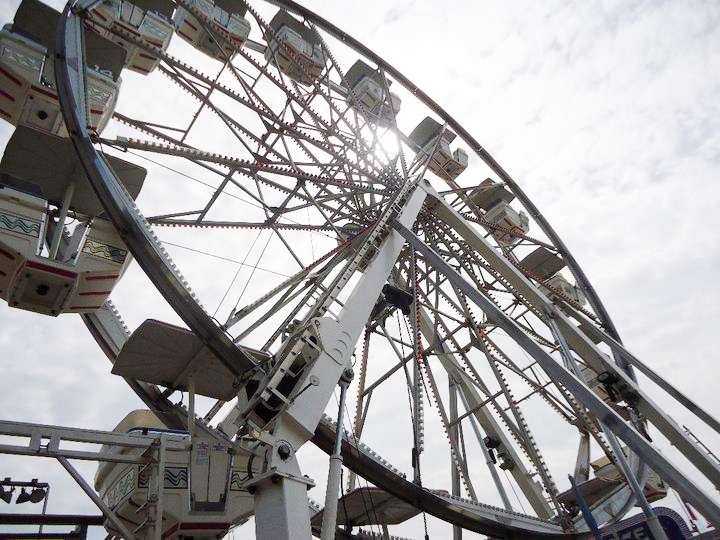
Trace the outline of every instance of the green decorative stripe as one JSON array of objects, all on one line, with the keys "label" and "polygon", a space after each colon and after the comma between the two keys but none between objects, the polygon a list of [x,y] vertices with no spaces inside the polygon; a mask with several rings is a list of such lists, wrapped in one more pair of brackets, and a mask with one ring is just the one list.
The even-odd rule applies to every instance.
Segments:
[{"label": "green decorative stripe", "polygon": [[25,220],[17,216],[11,215],[13,214],[0,213],[0,229],[4,229],[33,237],[39,237],[41,226],[39,222]]},{"label": "green decorative stripe", "polygon": [[82,251],[85,253],[101,258],[107,259],[120,264],[124,262],[128,251],[120,248],[88,239],[85,244]]},{"label": "green decorative stripe", "polygon": [[134,490],[134,469],[130,469],[127,473],[122,476],[107,492],[104,498],[105,503],[111,508],[113,508],[128,495]]},{"label": "green decorative stripe", "polygon": [[[188,477],[187,468],[181,467],[166,467],[164,473],[164,487],[168,489],[182,489],[188,487]],[[138,481],[138,488],[147,488],[150,475],[150,471],[147,467],[139,474]]]},{"label": "green decorative stripe", "polygon": [[174,488],[184,488],[188,486],[188,476],[186,468],[166,468],[164,477],[165,483],[165,487]]},{"label": "green decorative stripe", "polygon": [[238,470],[232,470],[230,480],[230,490],[235,491],[243,490],[243,482],[247,479],[247,475],[242,472],[244,471]]}]

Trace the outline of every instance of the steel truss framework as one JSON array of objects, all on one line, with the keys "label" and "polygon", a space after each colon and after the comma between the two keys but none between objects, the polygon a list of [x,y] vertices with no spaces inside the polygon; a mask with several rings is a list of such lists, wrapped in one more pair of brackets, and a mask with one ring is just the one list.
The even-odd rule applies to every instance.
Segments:
[{"label": "steel truss framework", "polygon": [[[648,441],[649,430],[671,442],[714,486],[720,486],[719,464],[638,387],[633,369],[639,370],[718,433],[720,423],[626,350],[591,284],[549,224],[516,183],[463,127],[388,63],[341,30],[292,1],[271,2],[300,17],[320,41],[326,61],[323,73],[309,85],[301,86],[264,59],[265,45],[253,39],[209,74],[124,32],[119,37],[161,58],[155,77],[173,83],[182,99],[200,102],[183,129],[165,119],[142,119],[117,111],[114,116],[122,135],[102,138],[87,131],[82,26],[92,15],[93,1],[81,1],[65,9],[57,36],[56,83],[65,121],[81,162],[105,210],[145,273],[191,330],[220,361],[237,384],[238,399],[218,402],[200,419],[169,400],[172,390],[133,379],[128,384],[170,429],[192,429],[224,441],[257,440],[251,451],[265,464],[251,482],[258,538],[299,538],[310,535],[306,480],[294,455],[308,440],[332,454],[337,425],[323,413],[343,373],[354,362],[356,373],[351,392],[356,399],[353,425],[340,434],[343,463],[352,470],[349,488],[363,478],[429,514],[460,527],[492,535],[517,538],[575,537],[588,529],[582,517],[558,487],[556,465],[545,459],[530,402],[579,439],[577,467],[563,472],[588,480],[591,449],[607,456],[627,477],[591,507],[598,523],[617,521],[633,506],[650,467],[715,524],[720,524],[720,506]],[[249,302],[208,314],[171,259],[161,239],[167,227],[185,227],[189,236],[233,229],[250,252],[265,230],[281,254],[282,268],[260,252],[247,283],[257,269],[277,272]],[[398,125],[394,109],[386,126],[360,108],[342,67],[349,53],[375,64],[387,91],[390,79],[442,123],[433,143],[420,149]],[[475,195],[484,188],[447,177],[442,192],[429,169],[446,132],[456,133],[496,185],[503,185],[531,215],[535,232],[523,232],[489,221]],[[208,194],[184,205],[139,208],[124,190],[104,156],[117,151],[139,153],[184,177],[210,177]],[[0,435],[30,437],[30,446],[3,446],[0,451],[56,457],[83,486],[67,459],[107,459],[107,455],[60,449],[59,440],[152,446],[152,439],[2,422]],[[389,386],[396,400],[408,401],[412,463],[401,472],[365,444],[372,444],[373,404],[379,407]],[[588,308],[522,265],[522,256],[542,247],[568,269],[588,300]],[[83,315],[86,324],[111,361],[115,361],[130,334],[111,302],[94,314]],[[432,468],[425,432],[424,408],[435,410],[451,457],[447,485],[425,487]],[[486,463],[502,508],[483,503],[477,465]],[[246,12],[267,42],[277,36],[258,8],[249,5]],[[582,370],[609,376],[612,400],[604,401]],[[123,537],[135,537],[86,484],[86,490]],[[518,490],[529,511],[512,506],[507,487]],[[177,1],[209,28],[213,26],[188,1]],[[392,301],[387,287],[409,300]],[[248,343],[263,352],[260,363]],[[630,448],[626,459],[617,438]],[[313,240],[326,254],[316,257]]]}]

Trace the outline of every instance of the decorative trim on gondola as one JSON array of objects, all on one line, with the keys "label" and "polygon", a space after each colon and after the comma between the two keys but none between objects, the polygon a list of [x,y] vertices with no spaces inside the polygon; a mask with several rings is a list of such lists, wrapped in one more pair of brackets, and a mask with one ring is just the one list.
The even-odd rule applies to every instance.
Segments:
[{"label": "decorative trim on gondola", "polygon": [[41,225],[39,221],[28,220],[8,213],[0,213],[0,229],[5,229],[13,232],[22,234],[33,237],[38,238],[40,234]]},{"label": "decorative trim on gondola", "polygon": [[119,248],[89,239],[88,238],[82,251],[87,254],[101,258],[104,258],[120,264],[124,263],[127,254],[127,250]]}]

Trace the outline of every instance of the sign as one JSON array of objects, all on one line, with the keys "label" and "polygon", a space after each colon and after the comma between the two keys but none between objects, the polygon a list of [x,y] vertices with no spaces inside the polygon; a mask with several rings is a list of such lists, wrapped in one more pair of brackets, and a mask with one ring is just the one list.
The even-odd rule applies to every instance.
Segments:
[{"label": "sign", "polygon": [[[602,540],[655,540],[653,536],[643,514],[640,514],[617,523],[612,529],[603,528],[602,535]],[[687,526],[681,516],[671,509],[663,507],[656,507],[654,510],[667,536],[668,540],[685,540],[691,537]]]}]

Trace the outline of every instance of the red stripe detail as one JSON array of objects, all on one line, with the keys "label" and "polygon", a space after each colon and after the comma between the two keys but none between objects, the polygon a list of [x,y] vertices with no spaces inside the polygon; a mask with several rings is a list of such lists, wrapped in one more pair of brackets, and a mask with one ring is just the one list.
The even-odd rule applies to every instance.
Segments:
[{"label": "red stripe detail", "polygon": [[150,72],[150,71],[140,67],[136,65],[131,66],[136,70],[143,72],[146,74],[149,74]]},{"label": "red stripe detail", "polygon": [[0,94],[4,96],[8,99],[14,102],[15,101],[16,101],[14,97],[1,89],[0,90]]},{"label": "red stripe detail", "polygon": [[116,24],[121,27],[121,29],[127,32],[136,35],[134,36],[142,37],[140,33],[135,30],[135,29],[120,22],[119,21],[115,21],[115,25]]},{"label": "red stripe detail", "polygon": [[162,534],[161,539],[163,540],[178,530],[180,524],[176,523],[168,529]]},{"label": "red stripe detail", "polygon": [[34,85],[31,88],[32,90],[45,95],[53,99],[53,100],[57,100],[57,95],[42,88]]},{"label": "red stripe detail", "polygon": [[100,34],[100,31],[96,26],[95,22],[85,21],[84,29],[88,29],[96,34]]},{"label": "red stripe detail", "polygon": [[1,67],[0,68],[0,73],[4,74],[7,77],[13,82],[17,84],[18,86],[22,86],[22,81],[14,76],[11,72],[8,71]]},{"label": "red stripe detail", "polygon": [[185,21],[185,25],[186,24],[194,30],[197,31],[198,29],[198,28],[186,19]]},{"label": "red stripe detail", "polygon": [[11,114],[6,111],[2,109],[0,109],[0,114],[1,114],[7,117],[7,118],[11,118]]},{"label": "red stripe detail", "polygon": [[102,115],[104,111],[103,110],[95,109],[90,109],[90,112],[93,114],[97,114]]},{"label": "red stripe detail", "polygon": [[0,254],[4,255],[5,256],[11,260],[15,260],[15,256],[1,248],[0,249]]},{"label": "red stripe detail", "polygon": [[140,57],[152,60],[156,60],[157,58],[156,56],[150,55],[143,53],[139,53],[138,56],[140,56]]},{"label": "red stripe detail", "polygon": [[178,30],[177,33],[182,37],[191,42],[194,40],[190,37],[190,36],[183,32]]},{"label": "red stripe detail", "polygon": [[66,277],[75,278],[79,274],[72,272],[55,268],[44,264],[38,263],[32,261],[28,261],[26,265],[31,268]]},{"label": "red stripe detail", "polygon": [[93,16],[95,16],[101,18],[102,20],[106,21],[109,19],[103,15],[99,12],[95,11],[94,13],[93,11]]},{"label": "red stripe detail", "polygon": [[217,530],[227,528],[231,525],[228,523],[216,523],[186,522],[180,524],[180,530],[199,529]]},{"label": "red stripe detail", "polygon": [[119,275],[115,274],[117,275],[109,275],[93,276],[89,276],[85,278],[88,281],[100,280],[115,279],[119,277]]},{"label": "red stripe detail", "polygon": [[79,293],[79,296],[91,296],[104,295],[108,295],[112,292],[110,291],[103,291],[99,292],[87,292]]},{"label": "red stripe detail", "polygon": [[163,540],[174,533],[179,530],[224,530],[229,529],[231,523],[208,523],[188,522],[183,523],[177,523],[167,529],[162,535]]},{"label": "red stripe detail", "polygon": [[97,305],[99,306],[71,306],[67,309],[73,310],[80,309],[98,309],[102,307],[102,305]]}]

